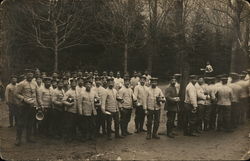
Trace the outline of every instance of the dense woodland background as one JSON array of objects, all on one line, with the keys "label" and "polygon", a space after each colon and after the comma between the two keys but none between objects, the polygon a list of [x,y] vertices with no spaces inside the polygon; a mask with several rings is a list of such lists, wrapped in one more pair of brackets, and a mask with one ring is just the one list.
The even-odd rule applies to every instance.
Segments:
[{"label": "dense woodland background", "polygon": [[19,73],[24,68],[29,67],[33,68],[37,67],[44,71],[61,70],[95,70],[131,71],[136,70],[143,71],[147,69],[154,75],[163,78],[176,72],[181,73],[186,77],[190,73],[200,74],[200,68],[205,66],[206,61],[210,61],[215,70],[215,74],[226,73],[233,71],[239,72],[249,67],[249,32],[250,8],[248,2],[243,0],[121,0],[4,0],[1,5],[1,37],[0,41],[1,49],[0,57],[1,71],[1,78],[6,80],[11,73]]}]

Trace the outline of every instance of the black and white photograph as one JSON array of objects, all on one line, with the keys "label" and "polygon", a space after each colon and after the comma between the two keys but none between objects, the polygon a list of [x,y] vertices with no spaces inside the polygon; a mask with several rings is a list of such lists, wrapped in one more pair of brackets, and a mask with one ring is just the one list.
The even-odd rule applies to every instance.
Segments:
[{"label": "black and white photograph", "polygon": [[119,161],[128,160],[250,160],[250,3],[246,0],[0,0],[0,158],[7,161],[32,160],[70,161],[114,160]]}]

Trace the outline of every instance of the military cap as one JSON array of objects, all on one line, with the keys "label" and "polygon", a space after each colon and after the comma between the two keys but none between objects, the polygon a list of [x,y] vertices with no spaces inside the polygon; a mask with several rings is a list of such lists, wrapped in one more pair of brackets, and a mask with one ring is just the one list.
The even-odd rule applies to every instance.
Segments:
[{"label": "military cap", "polygon": [[70,83],[71,82],[75,81],[76,83],[77,79],[73,78],[74,79],[70,79]]},{"label": "military cap", "polygon": [[77,81],[82,80],[83,80],[83,77],[79,77],[78,76]]},{"label": "military cap", "polygon": [[226,77],[222,77],[221,80],[223,81],[227,81],[229,79]]},{"label": "military cap", "polygon": [[140,76],[140,79],[147,79],[145,75],[141,75],[143,76]]},{"label": "military cap", "polygon": [[204,77],[204,80],[210,80],[210,77]]},{"label": "military cap", "polygon": [[114,81],[114,78],[112,77],[107,77],[107,81]]},{"label": "military cap", "polygon": [[51,82],[58,82],[59,79],[52,79]]},{"label": "military cap", "polygon": [[101,77],[97,76],[95,77],[95,81],[101,80]]},{"label": "military cap", "polygon": [[243,74],[239,74],[240,79],[241,78],[244,78],[246,76]]},{"label": "military cap", "polygon": [[182,74],[177,73],[173,75],[175,76],[173,77],[178,78],[182,76]]},{"label": "military cap", "polygon": [[13,74],[9,77],[12,79],[13,78],[18,78],[17,75]]},{"label": "military cap", "polygon": [[44,76],[43,81],[51,81],[53,79],[50,77],[45,77]]},{"label": "military cap", "polygon": [[84,84],[88,83],[92,84],[92,83],[91,79],[86,79],[84,82]]},{"label": "military cap", "polygon": [[233,76],[238,74],[239,73],[232,72],[228,74],[230,75],[228,76]]},{"label": "military cap", "polygon": [[70,82],[71,83],[75,82],[76,84],[77,82],[77,80],[75,79],[71,79]]},{"label": "military cap", "polygon": [[64,80],[62,79],[58,79],[57,83],[60,84],[58,83],[63,83]]},{"label": "military cap", "polygon": [[75,71],[73,71],[72,74],[77,74],[77,72]]},{"label": "military cap", "polygon": [[62,79],[64,80],[68,80],[69,79],[65,76],[64,75]]},{"label": "military cap", "polygon": [[242,71],[241,74],[247,74],[247,71]]},{"label": "military cap", "polygon": [[130,79],[131,78],[127,77],[122,78],[125,80],[123,81],[130,81]]},{"label": "military cap", "polygon": [[34,73],[35,71],[31,69],[25,69],[25,73]]},{"label": "military cap", "polygon": [[158,81],[158,79],[159,78],[153,77],[149,80],[154,81]]},{"label": "military cap", "polygon": [[196,75],[190,75],[189,78],[192,79],[197,79],[198,76]]}]

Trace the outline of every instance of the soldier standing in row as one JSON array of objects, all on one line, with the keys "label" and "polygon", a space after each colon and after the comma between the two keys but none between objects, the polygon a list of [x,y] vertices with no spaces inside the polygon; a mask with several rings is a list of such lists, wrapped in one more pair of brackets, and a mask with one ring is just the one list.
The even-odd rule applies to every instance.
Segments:
[{"label": "soldier standing in row", "polygon": [[37,100],[38,90],[37,92],[37,87],[32,81],[32,80],[34,76],[33,71],[29,69],[26,69],[26,80],[23,81],[18,84],[17,89],[17,93],[16,91],[17,97],[21,103],[17,112],[17,117],[18,121],[17,124],[17,136],[15,145],[18,146],[22,145],[21,144],[21,141],[23,129],[26,129],[26,138],[27,142],[34,143],[34,142],[31,138],[32,125],[33,125],[35,118],[35,107],[38,106]]},{"label": "soldier standing in row", "polygon": [[197,80],[199,81],[195,84],[195,86],[197,93],[197,102],[198,106],[197,111],[197,121],[195,130],[197,133],[201,133],[202,129],[203,130],[202,126],[204,122],[205,114],[205,104],[206,100],[210,99],[210,96],[205,92],[204,88],[201,87],[204,86],[204,81],[203,77],[201,77]]},{"label": "soldier standing in row", "polygon": [[100,128],[102,128],[102,134],[105,135],[106,135],[106,125],[105,114],[102,112],[101,107],[101,99],[103,96],[105,92],[105,88],[103,88],[101,84],[102,84],[101,79],[100,81],[100,77],[96,77],[95,80],[96,86],[92,89],[96,92],[99,99],[97,100],[98,102],[95,106],[95,107],[97,111],[96,129],[96,135],[99,136],[100,134]]},{"label": "soldier standing in row", "polygon": [[[161,110],[162,102],[164,102],[165,98],[160,88],[157,87],[157,78],[151,78],[151,85],[146,92],[146,105],[144,110],[147,115],[147,135],[146,139],[148,140],[152,138],[156,139],[160,139],[160,138],[157,133],[158,131],[160,120],[160,114]],[[152,124],[154,121],[153,128],[153,132],[152,129]]]},{"label": "soldier standing in row", "polygon": [[231,105],[233,94],[232,95],[232,90],[227,84],[228,78],[226,77],[222,77],[221,80],[222,80],[222,84],[218,89],[217,94],[216,92],[217,98],[218,116],[217,131],[221,131],[222,128],[226,129],[224,130],[228,132],[232,132],[230,124],[231,110]]},{"label": "soldier standing in row", "polygon": [[119,112],[117,98],[117,92],[114,88],[114,79],[110,77],[107,80],[108,86],[102,98],[102,105],[101,105],[103,113],[106,114],[107,126],[107,132],[108,140],[112,140],[111,133],[111,129],[112,119],[114,120],[115,132],[115,137],[118,138],[123,138],[119,133]]},{"label": "soldier standing in row", "polygon": [[166,89],[165,93],[165,97],[167,101],[165,105],[165,110],[167,110],[167,136],[171,138],[174,138],[173,127],[174,129],[174,124],[176,113],[177,113],[179,109],[179,105],[180,99],[178,96],[178,92],[176,86],[176,79],[172,78],[174,79],[171,79],[170,86]]},{"label": "soldier standing in row", "polygon": [[132,111],[133,107],[133,101],[134,97],[133,94],[133,90],[129,87],[130,83],[130,79],[126,78],[125,77],[124,87],[121,88],[118,92],[118,96],[123,99],[123,102],[119,104],[120,108],[120,112],[121,118],[120,116],[120,121],[122,136],[125,136],[133,134],[129,132],[128,131],[128,123],[130,122],[131,118]]},{"label": "soldier standing in row", "polygon": [[232,96],[231,113],[231,124],[232,128],[236,128],[239,123],[240,115],[240,98],[241,90],[242,90],[241,86],[237,84],[237,83],[239,79],[239,75],[236,73],[231,73],[232,77],[232,81],[228,85],[232,90]]},{"label": "soldier standing in row", "polygon": [[55,136],[59,138],[60,137],[62,137],[63,127],[64,123],[65,125],[64,118],[65,120],[64,113],[64,107],[63,100],[65,93],[63,89],[63,80],[59,80],[57,89],[53,92],[52,101],[55,112],[54,118],[55,117],[54,121],[53,125],[54,124],[53,128],[55,132]]},{"label": "soldier standing in row", "polygon": [[144,76],[140,77],[140,84],[135,87],[134,90],[134,95],[137,101],[137,103],[135,107],[135,129],[136,129],[135,133],[146,132],[143,127],[144,126],[145,114],[145,113],[144,109],[146,105],[146,91],[148,87],[145,84],[146,78],[147,77]]},{"label": "soldier standing in row", "polygon": [[17,77],[14,75],[11,76],[11,80],[10,84],[7,85],[5,92],[5,99],[7,106],[8,104],[9,112],[9,127],[13,127],[13,121],[15,121],[15,125],[17,121],[16,114],[17,107],[15,99],[16,96],[15,96],[17,84]]},{"label": "soldier standing in row", "polygon": [[84,118],[83,122],[80,123],[85,125],[82,125],[85,127],[86,131],[86,139],[89,140],[93,140],[95,139],[96,129],[96,118],[97,112],[96,110],[94,101],[96,97],[98,97],[96,92],[92,88],[92,82],[88,80],[86,80],[85,85],[85,90],[82,91],[82,93],[80,93],[78,103],[78,108],[79,114],[84,116]]},{"label": "soldier standing in row", "polygon": [[193,75],[190,76],[190,81],[188,85],[186,87],[185,95],[184,108],[184,112],[183,125],[184,135],[187,136],[197,136],[194,134],[196,119],[196,113],[198,105],[197,104],[197,94],[195,86],[195,84],[197,81],[197,76]]},{"label": "soldier standing in row", "polygon": [[47,136],[52,136],[52,126],[51,126],[53,122],[53,117],[52,100],[52,95],[53,93],[51,87],[50,89],[51,83],[51,78],[47,77],[45,77],[44,80],[44,88],[43,88],[39,91],[38,102],[44,113],[44,118],[41,123],[41,129],[42,133],[46,135]]},{"label": "soldier standing in row", "polygon": [[72,142],[76,134],[77,116],[78,97],[80,97],[77,94],[76,87],[77,83],[75,79],[72,79],[71,83],[71,87],[65,94],[63,100],[63,102],[65,106],[65,112],[66,110],[65,117],[65,130],[66,136],[65,141],[68,142]]}]

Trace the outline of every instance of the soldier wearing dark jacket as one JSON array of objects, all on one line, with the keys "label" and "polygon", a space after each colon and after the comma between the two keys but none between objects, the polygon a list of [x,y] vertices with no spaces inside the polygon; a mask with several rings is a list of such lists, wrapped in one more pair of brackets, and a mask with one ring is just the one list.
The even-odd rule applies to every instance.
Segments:
[{"label": "soldier wearing dark jacket", "polygon": [[17,136],[15,145],[18,146],[22,145],[21,144],[21,141],[23,129],[26,129],[26,138],[27,142],[31,142],[32,143],[34,142],[31,138],[32,125],[33,125],[35,118],[35,106],[38,106],[37,99],[38,93],[36,83],[35,85],[32,81],[34,74],[33,76],[33,71],[27,69],[26,72],[26,80],[23,81],[19,83],[17,87],[16,96],[19,99],[20,103],[17,112],[17,120],[18,118],[17,127]]},{"label": "soldier wearing dark jacket", "polygon": [[180,98],[178,96],[178,92],[175,85],[176,85],[176,79],[172,79],[170,83],[170,86],[166,89],[165,94],[166,99],[167,101],[165,105],[165,110],[167,110],[167,136],[171,138],[174,138],[173,131],[175,118],[176,114],[178,111],[178,104],[180,100]]}]

